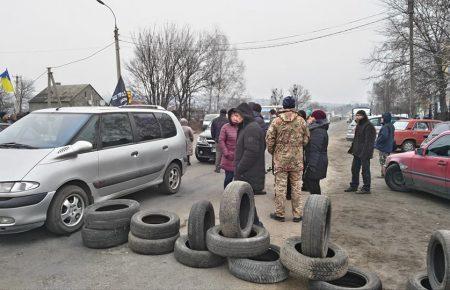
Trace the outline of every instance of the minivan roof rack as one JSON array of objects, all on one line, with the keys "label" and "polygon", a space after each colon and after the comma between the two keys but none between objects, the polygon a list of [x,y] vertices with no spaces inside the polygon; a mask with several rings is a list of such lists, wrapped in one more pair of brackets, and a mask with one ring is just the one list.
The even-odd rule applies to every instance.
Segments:
[{"label": "minivan roof rack", "polygon": [[125,108],[142,109],[150,109],[167,110],[163,107],[158,105],[122,105],[124,106],[120,106],[120,108]]}]

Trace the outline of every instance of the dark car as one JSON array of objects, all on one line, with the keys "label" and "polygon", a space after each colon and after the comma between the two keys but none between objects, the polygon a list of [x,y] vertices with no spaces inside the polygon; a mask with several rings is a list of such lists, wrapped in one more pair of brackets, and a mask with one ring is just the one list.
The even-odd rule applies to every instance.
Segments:
[{"label": "dark car", "polygon": [[0,132],[7,128],[9,125],[8,123],[0,123]]},{"label": "dark car", "polygon": [[197,140],[195,151],[196,158],[201,162],[214,162],[215,160],[216,149],[216,145],[214,140],[211,135],[211,125],[209,125],[206,130],[202,132],[199,136]]}]

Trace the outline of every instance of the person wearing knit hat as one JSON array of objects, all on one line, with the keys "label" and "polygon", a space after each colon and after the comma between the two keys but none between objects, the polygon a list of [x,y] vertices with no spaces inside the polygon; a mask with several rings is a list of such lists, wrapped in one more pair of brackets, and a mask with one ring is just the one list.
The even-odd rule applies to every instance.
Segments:
[{"label": "person wearing knit hat", "polygon": [[[366,112],[364,110],[360,110],[356,113],[355,120],[357,124],[355,131],[355,136],[348,153],[353,155],[353,159],[351,171],[352,171],[352,179],[350,183],[350,187],[345,190],[345,192],[355,192],[361,194],[370,194],[371,182],[370,161],[373,157],[376,135],[376,131],[374,126],[368,119]],[[358,192],[358,189],[360,178],[358,177],[362,171],[363,186]]]},{"label": "person wearing knit hat", "polygon": [[321,110],[315,110],[308,119],[309,123],[310,140],[305,149],[305,169],[303,178],[305,187],[311,194],[321,194],[320,180],[326,178],[328,163],[328,156],[327,152],[328,144],[328,135],[329,123],[326,118],[327,117],[325,112]]},{"label": "person wearing knit hat", "polygon": [[303,201],[301,197],[301,179],[303,168],[303,147],[309,142],[309,132],[305,120],[299,116],[295,108],[295,99],[290,96],[283,98],[283,110],[280,110],[278,115],[270,125],[266,136],[267,150],[273,157],[273,171],[275,175],[275,212],[270,214],[270,218],[281,222],[285,222],[285,206],[288,183],[290,184],[291,190],[292,213],[294,222],[300,222],[302,218]]}]

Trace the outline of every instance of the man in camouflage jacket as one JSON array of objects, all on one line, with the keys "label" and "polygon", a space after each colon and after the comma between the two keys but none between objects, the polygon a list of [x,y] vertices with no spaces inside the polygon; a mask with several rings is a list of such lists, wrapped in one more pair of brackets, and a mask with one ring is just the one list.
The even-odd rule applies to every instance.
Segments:
[{"label": "man in camouflage jacket", "polygon": [[278,221],[284,221],[286,195],[288,179],[291,185],[292,195],[292,207],[294,222],[300,222],[302,218],[302,202],[300,197],[301,189],[300,185],[303,168],[303,147],[309,142],[309,132],[305,120],[296,113],[295,109],[295,99],[289,96],[283,99],[283,110],[279,111],[279,115],[272,122],[267,132],[266,141],[268,152],[273,155],[275,180],[275,213],[270,214],[270,217]]}]

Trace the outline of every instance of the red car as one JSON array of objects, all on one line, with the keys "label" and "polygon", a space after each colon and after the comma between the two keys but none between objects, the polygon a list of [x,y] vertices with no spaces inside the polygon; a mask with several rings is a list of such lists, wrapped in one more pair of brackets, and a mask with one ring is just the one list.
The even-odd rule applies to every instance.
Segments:
[{"label": "red car", "polygon": [[413,189],[430,193],[449,199],[450,199],[450,130],[445,132],[434,138],[429,143],[414,151],[391,155],[387,158],[385,168],[385,179],[386,183],[392,190],[399,191],[407,191]]},{"label": "red car", "polygon": [[401,148],[403,152],[412,151],[417,147],[427,138],[430,133],[434,128],[435,124],[441,122],[437,120],[419,119],[411,119],[409,120],[399,120],[394,123],[395,131],[395,142],[397,146]]}]

